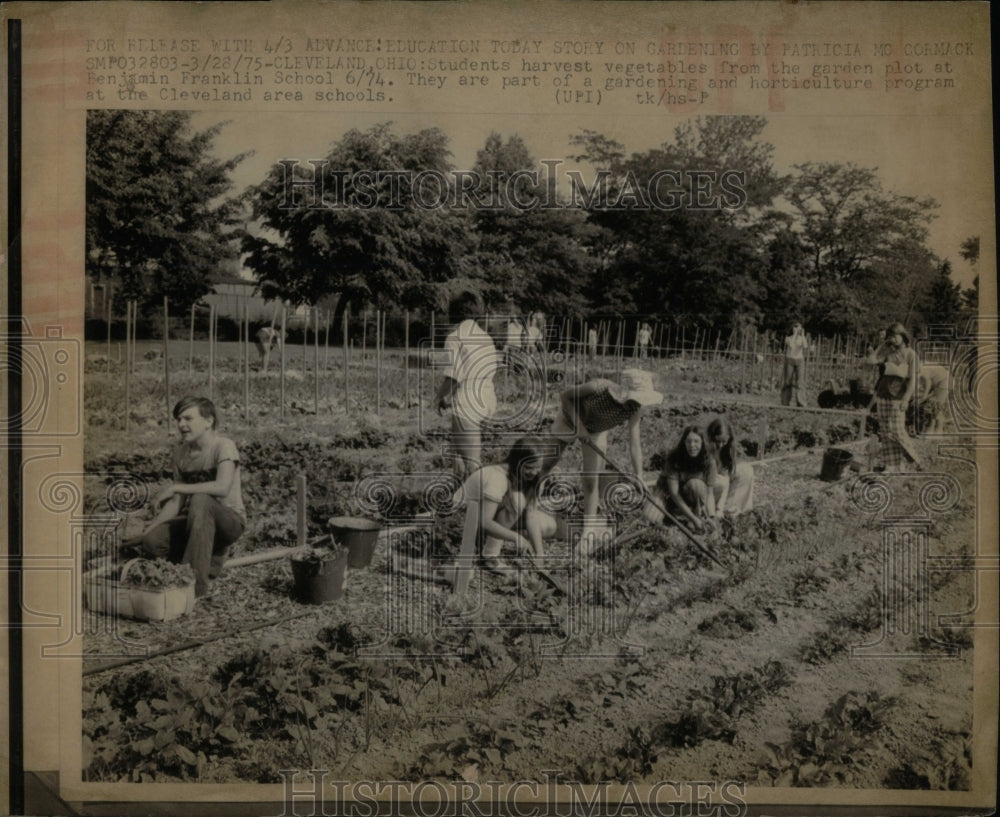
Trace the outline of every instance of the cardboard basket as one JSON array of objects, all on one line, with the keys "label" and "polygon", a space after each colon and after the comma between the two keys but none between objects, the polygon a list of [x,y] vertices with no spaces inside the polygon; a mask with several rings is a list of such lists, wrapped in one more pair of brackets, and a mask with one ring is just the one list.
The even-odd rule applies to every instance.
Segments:
[{"label": "cardboard basket", "polygon": [[169,621],[192,611],[195,603],[195,583],[193,579],[184,587],[158,588],[143,588],[131,586],[124,582],[130,568],[142,559],[132,559],[124,564],[120,580],[111,578],[113,567],[107,566],[84,573],[84,596],[88,610],[105,614],[151,621]]}]

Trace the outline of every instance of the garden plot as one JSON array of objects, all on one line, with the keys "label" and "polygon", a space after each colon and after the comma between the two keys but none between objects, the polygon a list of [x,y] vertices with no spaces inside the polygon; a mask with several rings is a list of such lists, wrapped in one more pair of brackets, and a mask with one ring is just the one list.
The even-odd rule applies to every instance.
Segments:
[{"label": "garden plot", "polygon": [[[461,513],[433,519],[431,532],[382,540],[369,569],[348,570],[343,599],[315,608],[295,603],[286,559],[229,569],[190,615],[167,622],[116,621],[89,613],[84,664],[84,765],[87,780],[279,781],[281,768],[326,768],[339,779],[539,780],[545,768],[581,782],[724,778],[765,786],[829,786],[963,789],[968,786],[973,631],[938,628],[936,615],[974,607],[971,573],[934,572],[926,590],[932,627],[885,633],[884,590],[918,592],[908,576],[885,579],[881,521],[855,504],[864,486],[851,475],[831,484],[818,480],[823,450],[830,444],[857,448],[862,416],[808,414],[759,405],[735,405],[716,395],[671,395],[643,423],[646,468],[652,477],[683,426],[727,412],[756,471],[757,506],[709,542],[722,566],[699,554],[675,528],[649,528],[631,517],[619,520],[620,545],[582,560],[563,543],[551,542],[545,564],[568,590],[560,595],[525,568],[505,577],[477,574],[467,597],[456,598],[431,568],[457,549]],[[295,541],[295,478],[304,473],[309,484],[309,536],[320,535],[329,516],[371,512],[355,489],[366,480],[396,486],[387,527],[414,523],[428,479],[449,467],[442,448],[445,419],[419,424],[413,409],[384,407],[380,413],[288,413],[284,422],[248,417],[221,401],[226,433],[240,446],[250,524],[231,556],[250,554]],[[100,512],[110,474],[126,471],[151,482],[166,478],[169,437],[162,400],[152,381],[135,408],[133,432],[123,436],[95,372],[87,383],[87,509]],[[975,542],[974,472],[959,460],[936,458],[932,465],[961,488],[956,506],[931,516],[929,534],[933,556],[969,556]],[[904,514],[921,508],[921,476],[893,477],[892,492]],[[190,648],[100,672],[108,655],[160,650],[190,641]],[[949,657],[916,661],[850,655],[868,644],[870,653],[938,652]],[[506,442],[496,432],[485,436],[487,459],[501,459]],[[613,437],[609,458],[625,463],[624,444]],[[288,397],[308,404],[308,381]],[[574,450],[561,467],[578,466]]]}]

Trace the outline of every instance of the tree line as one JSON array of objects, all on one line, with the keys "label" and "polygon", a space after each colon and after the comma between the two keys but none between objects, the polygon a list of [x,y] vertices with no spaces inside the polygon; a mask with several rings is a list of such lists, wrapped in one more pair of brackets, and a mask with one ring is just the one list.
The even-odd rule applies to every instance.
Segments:
[{"label": "tree line", "polygon": [[[241,259],[264,296],[297,305],[339,295],[337,321],[343,309],[438,310],[461,288],[478,291],[491,311],[537,311],[592,319],[643,316],[681,328],[726,331],[748,326],[782,332],[796,318],[817,335],[869,333],[898,319],[914,327],[961,321],[978,307],[978,281],[965,291],[952,279],[950,261],[936,257],[926,245],[936,202],[884,189],[876,170],[847,163],[807,162],[779,175],[774,166],[774,147],[762,138],[767,119],[757,116],[707,116],[684,122],[657,148],[629,154],[623,144],[587,129],[571,137],[571,160],[592,169],[589,187],[581,173],[547,174],[521,137],[490,133],[468,172],[455,172],[447,134],[435,127],[398,135],[389,124],[350,130],[337,138],[323,160],[304,165],[276,161],[265,177],[245,191],[233,190],[232,173],[247,154],[218,160],[212,149],[224,123],[196,133],[187,112],[89,111],[87,125],[87,273],[96,281],[114,281],[117,297],[157,309],[165,295],[182,311],[209,292],[220,269]],[[975,267],[978,260],[978,237],[963,241],[959,253]],[[317,182],[337,200],[329,206],[309,194]]]}]

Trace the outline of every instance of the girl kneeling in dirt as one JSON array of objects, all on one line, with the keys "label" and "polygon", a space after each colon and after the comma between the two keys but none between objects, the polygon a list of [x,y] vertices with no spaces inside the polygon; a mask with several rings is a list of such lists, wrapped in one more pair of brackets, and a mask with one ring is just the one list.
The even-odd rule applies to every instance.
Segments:
[{"label": "girl kneeling in dirt", "polygon": [[206,398],[188,397],[179,400],[172,411],[181,437],[172,454],[173,482],[159,492],[153,503],[160,510],[141,535],[140,549],[146,556],[166,558],[175,563],[190,564],[196,577],[195,594],[201,597],[208,592],[210,579],[220,575],[229,547],[244,531],[246,519],[242,498],[238,450],[232,440],[216,433],[217,417],[214,404]]},{"label": "girl kneeling in dirt", "polygon": [[540,437],[523,437],[514,442],[504,463],[482,467],[471,474],[456,494],[456,499],[466,503],[465,525],[459,562],[470,562],[476,550],[480,550],[480,566],[492,572],[505,572],[510,568],[500,559],[503,542],[511,542],[521,550],[537,557],[543,556],[543,539],[565,534],[565,522],[537,508],[537,487],[555,464],[556,449],[552,442]]},{"label": "girl kneeling in dirt", "polygon": [[662,506],[673,515],[687,523],[697,532],[711,531],[715,529],[716,519],[716,490],[708,487],[718,484],[718,473],[714,458],[705,442],[705,434],[697,426],[689,426],[684,429],[676,446],[667,456],[665,464],[653,493],[654,502],[647,502],[643,515],[650,521],[658,523],[663,521],[664,513],[657,505]]},{"label": "girl kneeling in dirt", "polygon": [[706,432],[709,452],[714,460],[717,471],[715,482],[710,484],[714,491],[716,518],[722,518],[724,514],[739,514],[753,509],[753,487],[754,473],[752,465],[748,462],[739,460],[738,447],[731,425],[725,417],[718,417],[709,424]]},{"label": "girl kneeling in dirt", "polygon": [[623,370],[621,387],[609,380],[595,379],[563,391],[560,397],[561,410],[552,424],[551,433],[559,443],[561,455],[578,437],[582,442],[584,509],[585,518],[597,515],[599,503],[600,477],[605,464],[604,458],[607,448],[607,431],[619,426],[628,425],[628,448],[633,471],[640,480],[643,476],[643,458],[640,433],[640,421],[645,407],[662,403],[663,395],[655,390],[651,373],[638,369]]}]

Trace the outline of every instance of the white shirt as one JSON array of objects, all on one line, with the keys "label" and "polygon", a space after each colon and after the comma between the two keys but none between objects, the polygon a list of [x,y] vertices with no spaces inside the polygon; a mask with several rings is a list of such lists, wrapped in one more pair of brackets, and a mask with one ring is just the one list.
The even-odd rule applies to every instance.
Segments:
[{"label": "white shirt", "polygon": [[492,381],[498,367],[497,351],[492,337],[487,333],[472,319],[467,319],[446,337],[444,348],[447,353],[448,364],[442,373],[464,386],[480,381]]}]

